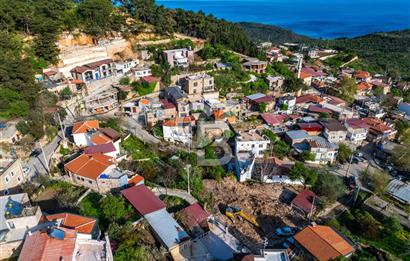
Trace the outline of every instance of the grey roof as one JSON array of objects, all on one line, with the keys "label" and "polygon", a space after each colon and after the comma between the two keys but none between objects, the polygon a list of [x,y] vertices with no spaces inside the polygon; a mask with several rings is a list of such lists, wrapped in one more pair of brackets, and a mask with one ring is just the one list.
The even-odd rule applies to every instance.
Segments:
[{"label": "grey roof", "polygon": [[313,136],[309,138],[311,139],[309,140],[316,142],[316,144],[322,148],[329,148],[338,149],[338,145],[334,143],[331,143],[324,138],[320,136]]},{"label": "grey roof", "polygon": [[394,197],[401,201],[405,202],[406,204],[410,204],[410,185],[402,181],[395,179],[394,179],[388,184],[387,188],[387,192]]},{"label": "grey roof", "polygon": [[292,130],[287,132],[286,131],[286,135],[291,139],[294,140],[301,140],[310,138],[310,135],[304,130]]},{"label": "grey roof", "polygon": [[266,96],[266,95],[261,93],[257,93],[255,94],[254,94],[247,96],[246,97],[251,100],[255,100]]},{"label": "grey roof", "polygon": [[347,128],[340,123],[342,122],[338,122],[340,121],[331,118],[327,119],[322,119],[320,123],[328,130],[331,131],[347,131]]},{"label": "grey roof", "polygon": [[162,243],[166,246],[168,250],[172,248],[177,245],[185,239],[189,238],[189,235],[182,228],[165,209],[161,209],[150,213],[144,216],[144,217],[148,222],[159,238]]},{"label": "grey roof", "polygon": [[183,98],[187,98],[187,95],[182,91],[180,87],[176,86],[171,86],[173,87],[168,87],[164,90],[166,94],[166,95],[171,97],[175,100],[177,100]]}]

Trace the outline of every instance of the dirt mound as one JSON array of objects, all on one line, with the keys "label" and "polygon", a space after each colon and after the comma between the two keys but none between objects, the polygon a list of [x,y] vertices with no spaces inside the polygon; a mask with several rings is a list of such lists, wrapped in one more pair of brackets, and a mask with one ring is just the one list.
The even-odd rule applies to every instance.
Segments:
[{"label": "dirt mound", "polygon": [[[212,212],[222,221],[231,226],[230,231],[241,241],[253,251],[258,251],[262,248],[266,238],[271,238],[275,228],[286,226],[300,226],[308,222],[293,211],[289,204],[296,192],[280,185],[264,184],[246,184],[240,183],[232,178],[226,178],[220,182],[213,180],[206,180],[204,183],[205,192],[212,194]],[[229,218],[224,215],[226,207],[233,206],[239,207],[248,215],[255,218],[261,228],[258,228],[249,222],[241,218],[236,218],[233,223]]]}]

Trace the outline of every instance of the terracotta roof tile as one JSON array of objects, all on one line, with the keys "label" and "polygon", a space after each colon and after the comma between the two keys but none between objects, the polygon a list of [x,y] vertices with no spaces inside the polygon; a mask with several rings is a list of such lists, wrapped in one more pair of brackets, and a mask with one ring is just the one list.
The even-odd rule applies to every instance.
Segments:
[{"label": "terracotta roof tile", "polygon": [[99,128],[99,121],[97,120],[94,120],[90,121],[78,122],[74,123],[72,133],[74,134],[85,133],[90,130]]},{"label": "terracotta roof tile", "polygon": [[195,118],[192,116],[185,116],[187,117],[182,117],[166,120],[164,120],[163,125],[164,126],[170,127],[174,127],[181,124],[189,124],[195,121]]},{"label": "terracotta roof tile", "polygon": [[323,102],[323,99],[320,97],[316,95],[308,94],[304,95],[301,96],[297,97],[296,98],[296,104],[307,103],[309,102],[314,103],[319,103]]},{"label": "terracotta roof tile", "polygon": [[67,228],[76,230],[79,233],[88,234],[92,234],[94,228],[97,222],[97,220],[93,218],[86,217],[70,213],[61,213],[59,214],[49,215],[45,216],[45,219],[49,221],[57,221],[61,219],[62,219],[60,227],[61,226]]},{"label": "terracotta roof tile", "polygon": [[331,260],[335,259],[340,256],[345,256],[353,252],[354,252],[354,248],[341,236],[334,230],[330,227],[326,226],[321,226],[318,225],[314,226],[309,226],[304,229],[298,233],[294,236],[295,240],[320,261],[324,261]]},{"label": "terracotta roof tile", "polygon": [[110,166],[115,164],[115,160],[111,157],[107,156],[103,154],[93,154],[89,155],[83,154],[78,157],[67,163],[64,166],[65,169],[77,175],[85,177],[91,179],[95,180]]},{"label": "terracotta roof tile", "polygon": [[132,178],[128,180],[128,184],[132,186],[137,185],[143,181],[144,181],[144,177],[143,177],[140,175],[136,174],[136,175],[132,177]]},{"label": "terracotta roof tile", "polygon": [[109,137],[102,133],[96,133],[94,134],[93,134],[91,138],[91,142],[96,145],[105,144],[113,141],[109,138]]}]

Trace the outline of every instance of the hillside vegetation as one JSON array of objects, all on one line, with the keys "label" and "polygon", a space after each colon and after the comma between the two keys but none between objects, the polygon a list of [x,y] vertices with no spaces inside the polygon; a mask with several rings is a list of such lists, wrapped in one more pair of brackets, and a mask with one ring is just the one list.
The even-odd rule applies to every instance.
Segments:
[{"label": "hillside vegetation", "polygon": [[315,45],[326,48],[333,48],[356,54],[366,63],[368,67],[383,73],[387,71],[392,77],[400,76],[404,78],[410,79],[410,30],[399,31],[384,33],[376,33],[354,38],[345,38],[330,40],[322,40],[314,39],[299,35],[288,30],[275,26],[252,23],[240,23],[240,25],[250,38],[256,41],[270,41],[276,44],[287,42],[294,42],[305,43],[311,45]]}]

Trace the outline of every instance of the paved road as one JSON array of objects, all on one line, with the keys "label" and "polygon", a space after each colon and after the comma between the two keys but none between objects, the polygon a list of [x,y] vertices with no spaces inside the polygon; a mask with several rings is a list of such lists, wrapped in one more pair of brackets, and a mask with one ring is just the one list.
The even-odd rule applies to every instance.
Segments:
[{"label": "paved road", "polygon": [[135,135],[136,137],[145,142],[155,144],[159,144],[161,141],[146,131],[143,127],[135,118],[131,117],[126,117],[126,122],[121,125],[121,127],[129,131]]},{"label": "paved road", "polygon": [[[38,174],[43,174],[47,173],[47,168],[44,159],[43,153],[38,154],[40,155],[34,157],[30,157],[28,162],[27,163],[31,170],[29,174],[30,177],[36,176]],[[47,162],[49,163],[52,156],[60,143],[62,139],[58,134],[51,142],[46,145],[43,145],[43,148]],[[40,149],[40,145],[36,144],[36,149]]]},{"label": "paved road", "polygon": [[152,189],[152,190],[156,196],[164,195],[168,195],[175,196],[179,197],[183,199],[189,203],[192,204],[196,203],[197,201],[192,195],[188,194],[188,192],[184,190],[176,189],[171,189],[169,188],[167,189],[163,187],[157,186],[153,188]]}]

